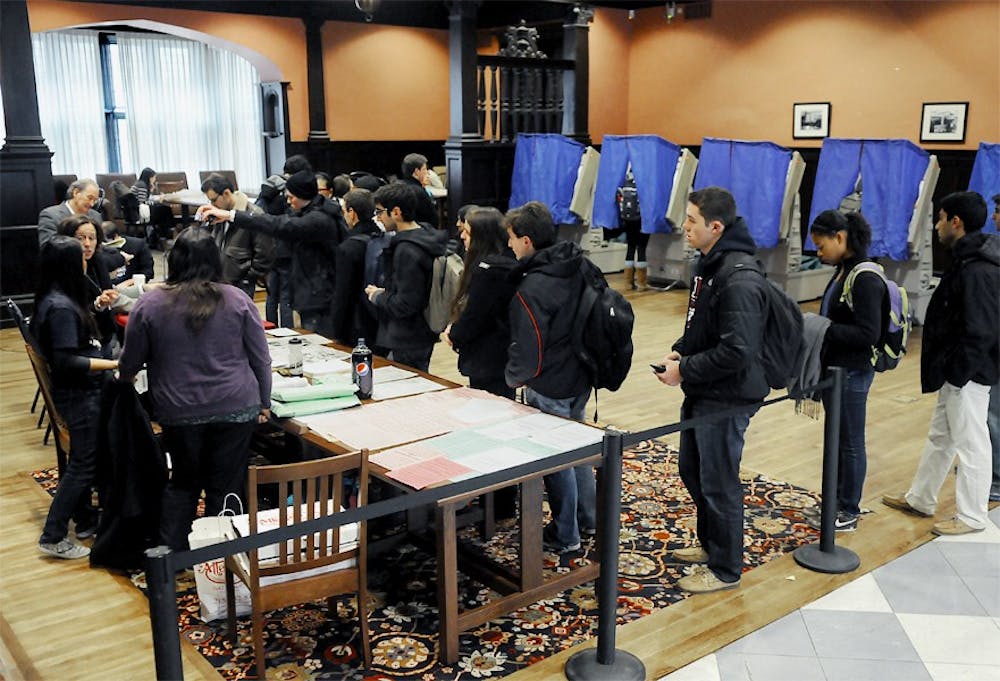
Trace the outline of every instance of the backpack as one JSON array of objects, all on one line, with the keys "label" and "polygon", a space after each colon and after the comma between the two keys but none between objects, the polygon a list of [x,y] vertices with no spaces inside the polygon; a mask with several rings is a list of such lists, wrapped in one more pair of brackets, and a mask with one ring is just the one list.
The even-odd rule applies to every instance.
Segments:
[{"label": "backpack", "polygon": [[451,305],[458,293],[460,281],[464,268],[464,260],[450,248],[445,254],[434,258],[432,269],[428,303],[424,311],[424,318],[431,330],[435,333],[442,333],[451,320]]},{"label": "backpack", "polygon": [[385,288],[385,277],[383,251],[390,245],[394,233],[390,232],[374,237],[367,234],[353,234],[348,238],[366,243],[363,282],[361,291],[364,304],[371,314],[375,314],[375,308],[364,293],[364,288],[371,284],[381,288]]},{"label": "backpack", "polygon": [[760,358],[768,385],[773,389],[787,388],[800,377],[805,355],[805,343],[803,333],[803,315],[798,303],[776,284],[767,279],[759,262],[748,258],[726,267],[716,275],[715,291],[721,291],[731,275],[743,272],[755,272],[766,280],[768,285],[764,287],[767,305]]},{"label": "backpack", "polygon": [[620,292],[609,287],[601,270],[588,259],[583,258],[581,266],[582,288],[573,325],[572,337],[575,352],[588,373],[594,388],[604,388],[615,391],[620,387],[630,370],[633,354],[632,333],[634,322],[632,307]]},{"label": "backpack", "polygon": [[879,276],[886,285],[888,302],[883,304],[883,313],[882,328],[879,340],[872,349],[872,364],[875,370],[881,372],[893,369],[898,365],[906,351],[906,347],[912,324],[907,291],[886,277],[883,268],[880,264],[868,261],[857,264],[845,277],[841,299],[854,312],[852,290],[855,278],[862,272],[871,272]]},{"label": "backpack", "polygon": [[622,186],[617,189],[616,196],[618,204],[619,218],[623,221],[636,221],[641,219],[638,195],[634,179],[629,177]]}]

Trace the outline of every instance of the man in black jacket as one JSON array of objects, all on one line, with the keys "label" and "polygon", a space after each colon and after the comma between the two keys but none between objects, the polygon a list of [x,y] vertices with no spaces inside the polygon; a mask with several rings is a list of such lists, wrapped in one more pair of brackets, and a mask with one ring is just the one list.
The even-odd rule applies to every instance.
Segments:
[{"label": "man in black jacket", "polygon": [[111,252],[114,248],[114,244],[120,241],[121,245],[117,247],[117,251],[133,256],[124,265],[108,271],[113,285],[118,285],[132,278],[136,274],[143,274],[148,282],[152,282],[154,278],[154,260],[145,239],[119,234],[117,224],[112,221],[106,221],[101,224],[104,235],[104,250]]},{"label": "man in black jacket", "polygon": [[[572,330],[583,282],[581,271],[583,253],[574,242],[555,242],[556,231],[548,208],[540,202],[531,202],[508,212],[505,218],[509,245],[519,261],[509,275],[517,284],[517,290],[510,304],[510,325],[511,341],[505,373],[507,384],[513,388],[525,386],[525,401],[544,412],[581,421],[593,383],[574,349]],[[560,554],[580,550],[581,534],[591,536],[596,533],[596,483],[593,468],[588,465],[565,470],[543,477],[553,519],[542,534],[548,549]]]},{"label": "man in black jacket", "polygon": [[420,189],[416,193],[415,218],[417,222],[424,223],[435,228],[439,227],[439,217],[435,202],[426,191],[428,180],[428,159],[420,154],[412,153],[405,156],[401,165],[401,180],[415,189]]},{"label": "man in black jacket", "polygon": [[252,215],[246,211],[220,209],[213,206],[201,206],[196,217],[203,220],[205,216],[231,221],[236,228],[262,232],[288,242],[292,250],[291,274],[292,290],[292,306],[299,314],[302,328],[326,335],[332,335],[331,303],[333,296],[336,249],[346,236],[347,228],[338,203],[326,199],[319,195],[314,173],[303,169],[287,179],[285,189],[290,214],[282,216],[265,215]]},{"label": "man in black jacket", "polygon": [[382,231],[374,221],[374,201],[370,191],[363,189],[353,189],[344,195],[345,219],[350,229],[347,237],[336,251],[336,278],[332,308],[334,337],[339,343],[354,347],[359,337],[365,338],[367,346],[374,348],[377,343],[377,321],[364,303],[365,270],[367,247],[372,238],[382,235]]},{"label": "man in black jacket", "polygon": [[934,515],[938,494],[957,454],[959,464],[956,483],[956,517],[933,524],[934,535],[956,535],[982,531],[989,522],[987,515],[991,476],[991,445],[986,421],[990,387],[998,382],[1000,349],[1000,243],[995,235],[980,232],[986,218],[986,203],[977,192],[954,192],[941,200],[936,229],[942,244],[952,249],[952,265],[943,275],[929,303],[924,322],[921,357],[921,385],[923,392],[939,392],[923,454],[908,493],[883,496],[884,505],[921,516]]},{"label": "man in black jacket", "polygon": [[709,415],[741,405],[749,405],[746,412],[681,432],[678,471],[696,506],[698,545],[673,551],[673,558],[688,563],[708,563],[677,582],[686,591],[701,593],[739,587],[743,561],[743,491],[739,475],[745,431],[756,408],[749,406],[763,399],[770,391],[759,357],[763,339],[763,324],[766,307],[766,280],[755,270],[728,274],[732,266],[754,255],[756,246],[743,219],[737,217],[735,200],[728,191],[713,186],[690,193],[684,228],[688,243],[702,254],[691,282],[685,332],[662,361],[665,371],[655,374],[663,384],[681,387],[685,396],[680,417],[685,420]]},{"label": "man in black jacket", "polygon": [[389,359],[426,372],[439,335],[430,329],[423,314],[429,300],[431,276],[434,258],[446,254],[447,233],[422,227],[416,220],[415,211],[418,190],[402,182],[395,182],[378,189],[373,195],[376,218],[390,231],[395,228],[396,234],[390,246],[383,251],[386,288],[368,285],[364,291],[376,309],[379,323],[378,344],[389,350]]}]

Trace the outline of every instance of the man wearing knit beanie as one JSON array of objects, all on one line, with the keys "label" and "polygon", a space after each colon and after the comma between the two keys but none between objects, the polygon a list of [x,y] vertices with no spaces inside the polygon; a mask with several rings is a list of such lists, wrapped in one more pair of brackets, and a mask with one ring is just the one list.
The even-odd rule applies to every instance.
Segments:
[{"label": "man wearing knit beanie", "polygon": [[270,215],[254,215],[241,211],[225,211],[210,205],[199,208],[197,215],[199,219],[213,218],[232,221],[236,227],[258,231],[288,241],[292,250],[291,282],[292,286],[292,307],[299,313],[301,327],[327,336],[332,333],[332,314],[333,286],[335,279],[335,256],[338,245],[347,237],[347,226],[338,203],[319,195],[315,175],[311,170],[300,170],[286,179],[285,190],[290,214],[280,216]]}]

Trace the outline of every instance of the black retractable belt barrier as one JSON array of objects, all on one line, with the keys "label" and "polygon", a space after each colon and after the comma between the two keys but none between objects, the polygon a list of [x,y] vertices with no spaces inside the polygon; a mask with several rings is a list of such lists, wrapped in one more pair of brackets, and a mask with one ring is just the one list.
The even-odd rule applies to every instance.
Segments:
[{"label": "black retractable belt barrier", "polygon": [[623,446],[622,433],[610,429],[605,431],[603,446],[603,462],[601,475],[602,511],[599,540],[600,552],[600,574],[597,584],[598,610],[598,646],[573,654],[566,663],[564,671],[566,678],[572,681],[643,681],[645,677],[645,668],[641,660],[630,653],[615,648],[616,611],[618,594],[618,559],[620,524],[622,457]]},{"label": "black retractable belt barrier", "polygon": [[799,547],[793,553],[795,561],[801,566],[819,572],[837,574],[853,571],[859,567],[860,560],[856,553],[846,548],[835,546],[835,529],[834,524],[837,512],[837,489],[842,389],[844,378],[844,368],[833,367],[829,370],[833,379],[833,385],[825,417],[820,545],[811,544]]},{"label": "black retractable belt barrier", "polygon": [[178,681],[183,679],[183,673],[178,626],[175,575],[171,559],[172,551],[164,545],[146,550],[147,564],[146,572],[157,681]]}]

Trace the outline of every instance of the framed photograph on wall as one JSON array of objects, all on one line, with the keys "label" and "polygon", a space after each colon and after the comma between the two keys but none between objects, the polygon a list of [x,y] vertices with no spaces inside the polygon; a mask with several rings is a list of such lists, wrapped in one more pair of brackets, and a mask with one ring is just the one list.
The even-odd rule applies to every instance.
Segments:
[{"label": "framed photograph on wall", "polygon": [[829,136],[830,132],[831,104],[827,102],[819,102],[817,103],[794,103],[793,108],[793,138],[797,139],[818,138],[825,138]]},{"label": "framed photograph on wall", "polygon": [[920,142],[964,142],[968,110],[968,102],[946,102],[942,103],[923,103],[920,136]]}]

